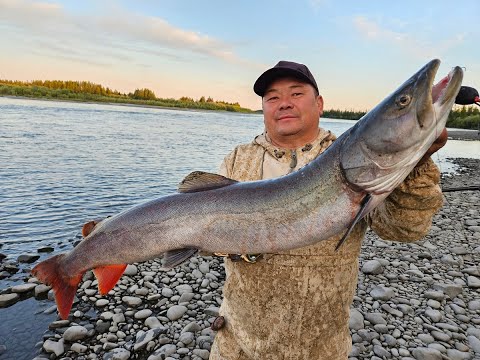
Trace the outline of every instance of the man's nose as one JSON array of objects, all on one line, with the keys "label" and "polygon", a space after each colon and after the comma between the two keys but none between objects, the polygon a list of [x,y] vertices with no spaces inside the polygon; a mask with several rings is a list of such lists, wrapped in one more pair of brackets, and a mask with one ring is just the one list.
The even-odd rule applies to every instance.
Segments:
[{"label": "man's nose", "polygon": [[293,106],[292,102],[291,102],[289,97],[282,97],[281,100],[279,108],[281,110],[289,109],[293,107]]}]

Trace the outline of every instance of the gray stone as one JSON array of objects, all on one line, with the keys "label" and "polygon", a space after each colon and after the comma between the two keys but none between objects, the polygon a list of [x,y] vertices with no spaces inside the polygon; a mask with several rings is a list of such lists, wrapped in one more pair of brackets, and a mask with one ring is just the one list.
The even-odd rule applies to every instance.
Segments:
[{"label": "gray stone", "polygon": [[193,342],[194,340],[194,333],[190,332],[184,332],[180,335],[179,340],[180,341],[186,345],[187,345]]},{"label": "gray stone", "polygon": [[140,319],[140,320],[148,318],[152,313],[153,312],[149,309],[144,309],[135,313],[134,318],[136,319]]},{"label": "gray stone", "polygon": [[130,358],[131,352],[123,348],[116,348],[104,354],[103,359],[104,360],[127,360]]},{"label": "gray stone", "polygon": [[467,281],[467,283],[468,287],[473,288],[480,288],[480,278],[478,278],[474,276],[468,276]]},{"label": "gray stone", "polygon": [[153,352],[147,359],[148,360],[162,360],[171,355],[175,354],[177,349],[176,345],[170,344],[166,344],[161,347]]},{"label": "gray stone", "polygon": [[447,349],[447,355],[449,359],[450,360],[468,360],[472,358],[471,354],[468,352],[464,352],[454,349]]},{"label": "gray stone", "polygon": [[188,308],[182,305],[174,305],[167,310],[167,312],[166,316],[172,321],[174,321],[179,319],[187,312]]},{"label": "gray stone", "polygon": [[199,357],[204,360],[208,360],[210,355],[210,352],[208,350],[200,349],[195,349],[191,352],[195,355]]},{"label": "gray stone", "polygon": [[382,286],[376,286],[370,291],[370,295],[375,299],[380,300],[388,300],[395,296],[395,291],[394,293],[393,289]]},{"label": "gray stone", "polygon": [[87,335],[88,334],[88,330],[84,327],[75,325],[70,327],[64,332],[63,337],[66,341],[74,342],[75,341],[84,339]]},{"label": "gray stone", "polygon": [[17,259],[18,262],[23,263],[32,263],[39,259],[40,257],[39,255],[35,254],[21,254]]},{"label": "gray stone", "polygon": [[156,328],[162,327],[162,325],[157,317],[151,316],[153,317],[149,317],[146,319],[144,324],[151,329]]},{"label": "gray stone", "polygon": [[0,297],[0,308],[6,307],[11,305],[15,303],[19,300],[20,296],[16,293],[13,293],[9,294],[1,294]]},{"label": "gray stone", "polygon": [[154,340],[162,333],[166,332],[166,328],[156,328],[154,329],[148,330],[147,332],[143,332],[143,331],[138,332],[136,336],[136,340],[134,346],[134,351],[143,350],[147,345],[150,341]]},{"label": "gray stone", "polygon": [[469,344],[470,347],[475,353],[480,355],[480,339],[472,335],[471,335],[467,337]]},{"label": "gray stone", "polygon": [[10,290],[14,293],[26,293],[31,291],[34,290],[37,285],[38,284],[32,283],[25,283],[27,284],[22,284],[13,286]]},{"label": "gray stone", "polygon": [[442,320],[443,316],[441,312],[437,310],[432,309],[428,309],[425,311],[425,315],[429,317],[433,322],[438,322]]},{"label": "gray stone", "polygon": [[129,276],[133,276],[137,274],[138,270],[136,266],[131,264],[129,264],[125,270],[123,275]]},{"label": "gray stone", "polygon": [[379,345],[374,345],[373,348],[373,352],[382,359],[388,359],[392,358],[392,356],[390,352]]},{"label": "gray stone", "polygon": [[40,284],[36,286],[34,290],[34,294],[35,298],[42,298],[46,297],[48,292],[51,288],[51,287],[44,284]]},{"label": "gray stone", "polygon": [[123,296],[121,300],[125,303],[130,307],[136,307],[142,304],[142,299],[137,297],[129,296]]},{"label": "gray stone", "polygon": [[437,283],[432,285],[433,289],[441,291],[452,299],[461,294],[463,290],[461,285],[452,284],[438,283]]},{"label": "gray stone", "polygon": [[190,285],[186,284],[182,284],[175,287],[175,290],[181,295],[185,293],[192,293],[192,287]]},{"label": "gray stone", "polygon": [[366,317],[364,318],[372,324],[375,325],[379,324],[384,325],[388,324],[387,323],[387,321],[386,321],[381,313],[366,313],[364,317]]},{"label": "gray stone", "polygon": [[173,290],[167,287],[166,287],[162,288],[162,289],[161,293],[163,297],[169,298],[173,296]]},{"label": "gray stone", "polygon": [[412,352],[413,357],[418,360],[442,360],[442,356],[441,352],[435,349],[429,348],[424,348],[418,347],[420,348],[413,349]]},{"label": "gray stone", "polygon": [[202,329],[199,324],[195,322],[191,322],[185,326],[182,330],[182,334],[184,332],[198,332],[202,330]]},{"label": "gray stone", "polygon": [[430,299],[436,300],[437,301],[441,301],[445,299],[445,294],[441,291],[426,291],[424,294],[425,298]]},{"label": "gray stone", "polygon": [[363,329],[364,327],[364,318],[362,314],[356,309],[355,308],[351,308],[350,310],[349,327],[351,330],[356,330]]},{"label": "gray stone", "polygon": [[75,343],[71,345],[70,350],[71,350],[79,354],[84,353],[88,350],[88,347],[82,344],[78,343]]},{"label": "gray stone", "polygon": [[365,274],[377,275],[383,273],[384,270],[382,265],[381,264],[378,260],[369,260],[364,263],[362,267],[361,271]]},{"label": "gray stone", "polygon": [[64,351],[64,341],[65,340],[61,339],[57,342],[53,341],[54,340],[47,339],[43,344],[43,349],[48,353],[53,353],[57,356],[63,355]]},{"label": "gray stone", "polygon": [[107,299],[99,299],[95,302],[95,306],[100,307],[104,307],[109,304],[109,300]]},{"label": "gray stone", "polygon": [[123,313],[117,313],[112,316],[112,320],[114,324],[123,323],[126,321],[125,317]]}]

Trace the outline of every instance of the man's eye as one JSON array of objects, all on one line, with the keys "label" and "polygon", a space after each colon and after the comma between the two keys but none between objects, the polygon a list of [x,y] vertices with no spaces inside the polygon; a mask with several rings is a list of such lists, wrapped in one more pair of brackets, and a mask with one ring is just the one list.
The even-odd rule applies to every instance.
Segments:
[{"label": "man's eye", "polygon": [[278,97],[277,96],[273,96],[268,98],[267,97],[267,101],[274,101],[278,99]]},{"label": "man's eye", "polygon": [[302,95],[302,93],[298,92],[297,93],[293,93],[292,96],[297,97]]}]

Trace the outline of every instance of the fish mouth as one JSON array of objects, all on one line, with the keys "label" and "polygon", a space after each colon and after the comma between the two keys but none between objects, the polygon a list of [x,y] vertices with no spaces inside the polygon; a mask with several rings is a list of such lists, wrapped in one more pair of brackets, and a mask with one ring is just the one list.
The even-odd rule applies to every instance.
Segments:
[{"label": "fish mouth", "polygon": [[[435,84],[434,80],[441,63],[439,59],[434,59],[427,64],[419,73],[416,83],[419,90],[417,93],[420,100],[417,104],[417,118],[420,128],[428,128],[435,127],[438,129],[445,126],[446,120],[445,113],[450,111],[461,85],[463,78],[463,71],[461,67],[456,66],[444,77]],[[432,119],[430,114],[433,108],[434,114],[434,123],[429,123]],[[439,119],[444,120],[439,122]]]},{"label": "fish mouth", "polygon": [[[442,79],[437,83],[433,85],[433,80],[432,78],[431,92],[432,100],[432,104],[440,105],[441,106],[455,99],[457,95],[461,85],[463,78],[463,71],[461,67],[455,66],[449,73],[449,74]],[[439,66],[439,60],[437,60],[438,64]]]}]

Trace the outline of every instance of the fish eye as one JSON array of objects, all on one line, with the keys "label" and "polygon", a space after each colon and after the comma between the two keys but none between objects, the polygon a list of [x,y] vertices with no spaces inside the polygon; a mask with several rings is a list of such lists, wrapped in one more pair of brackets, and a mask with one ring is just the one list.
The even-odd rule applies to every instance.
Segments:
[{"label": "fish eye", "polygon": [[403,107],[407,106],[411,101],[411,97],[409,95],[405,94],[402,94],[404,95],[400,95],[397,99],[396,102],[398,106]]}]

